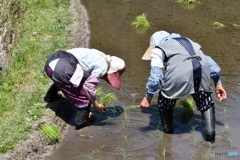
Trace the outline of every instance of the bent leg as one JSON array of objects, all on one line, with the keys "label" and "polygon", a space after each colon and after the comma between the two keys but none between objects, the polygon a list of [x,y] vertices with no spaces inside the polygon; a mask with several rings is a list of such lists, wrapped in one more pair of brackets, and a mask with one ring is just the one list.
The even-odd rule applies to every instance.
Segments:
[{"label": "bent leg", "polygon": [[173,125],[173,107],[175,106],[177,99],[170,99],[166,98],[160,93],[159,92],[158,102],[159,108],[160,118],[162,125],[164,134],[165,133],[172,133],[174,132]]},{"label": "bent leg", "polygon": [[215,141],[215,112],[214,103],[211,97],[211,93],[209,92],[198,91],[194,94],[192,95],[196,103],[197,108],[200,112],[201,110],[202,117],[202,121],[204,134],[205,136],[205,140],[211,142],[211,143]]},{"label": "bent leg", "polygon": [[60,90],[54,82],[49,88],[45,96],[44,97],[44,101],[49,102],[56,100],[62,97],[61,94],[58,94],[58,90],[59,92]]},{"label": "bent leg", "polygon": [[80,129],[89,125],[90,117],[89,119],[90,111],[90,106],[89,106],[85,108],[77,108],[77,111],[75,119],[76,125],[76,130]]},{"label": "bent leg", "polygon": [[173,124],[173,109],[159,109],[160,117],[163,129],[163,132],[166,133],[172,133],[174,132],[172,122]]}]

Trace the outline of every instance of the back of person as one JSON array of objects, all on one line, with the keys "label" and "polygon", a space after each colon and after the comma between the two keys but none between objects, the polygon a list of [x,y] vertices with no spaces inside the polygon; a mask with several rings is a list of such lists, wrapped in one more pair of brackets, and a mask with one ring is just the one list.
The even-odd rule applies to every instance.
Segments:
[{"label": "back of person", "polygon": [[[170,39],[159,44],[156,48],[160,49],[164,52],[165,56],[164,62],[165,70],[164,78],[162,84],[162,94],[168,98],[175,99],[183,97],[189,94],[194,94],[194,78],[201,78],[202,80],[200,86],[200,90],[208,92],[212,92],[210,72],[210,69],[206,59],[201,49],[200,45],[194,42],[189,39],[181,37]],[[194,65],[198,63],[198,66],[194,66]]]}]

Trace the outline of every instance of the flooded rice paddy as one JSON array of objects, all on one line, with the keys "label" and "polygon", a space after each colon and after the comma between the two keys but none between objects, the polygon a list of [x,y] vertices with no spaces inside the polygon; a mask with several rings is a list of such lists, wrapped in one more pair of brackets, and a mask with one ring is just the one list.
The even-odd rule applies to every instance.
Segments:
[{"label": "flooded rice paddy", "polygon": [[[190,10],[173,0],[82,0],[80,1],[85,8],[89,19],[88,23],[90,32],[90,40],[89,47],[98,49],[108,54],[117,56],[124,59],[127,66],[127,70],[122,77],[122,90],[118,91],[110,87],[111,86],[103,81],[100,85],[104,90],[117,94],[118,100],[108,110],[106,114],[101,114],[93,110],[94,115],[97,117],[97,121],[91,126],[77,131],[71,126],[64,140],[49,159],[54,160],[64,160],[69,159],[86,160],[91,159],[114,160],[130,159],[131,160],[153,160],[157,159],[176,160],[198,160],[205,159],[223,160],[227,159],[236,160],[240,159],[240,156],[227,156],[226,154],[232,152],[240,154],[240,115],[240,111],[239,107],[240,101],[239,95],[240,85],[240,28],[240,0],[200,0],[201,4],[196,4]],[[179,102],[178,102],[175,108],[174,119],[174,134],[163,134],[159,122],[159,116],[157,104],[157,95],[155,95],[150,110],[142,111],[138,108],[129,109],[125,107],[131,105],[135,106],[140,104],[141,100],[145,93],[145,86],[149,75],[150,67],[150,62],[141,60],[142,55],[148,47],[150,37],[154,32],[160,30],[165,30],[171,33],[178,33],[185,37],[189,37],[200,44],[205,54],[210,56],[219,64],[222,69],[222,74],[221,78],[228,95],[228,99],[220,103],[215,94],[213,96],[215,102],[216,114],[216,141],[212,145],[204,140],[202,134],[201,114],[196,109],[194,115],[189,122],[184,122],[182,115],[175,111],[183,111]],[[131,24],[137,16],[145,12],[151,25],[145,32],[140,33]],[[213,22],[219,22],[225,25],[225,27],[217,29],[213,27]]]}]

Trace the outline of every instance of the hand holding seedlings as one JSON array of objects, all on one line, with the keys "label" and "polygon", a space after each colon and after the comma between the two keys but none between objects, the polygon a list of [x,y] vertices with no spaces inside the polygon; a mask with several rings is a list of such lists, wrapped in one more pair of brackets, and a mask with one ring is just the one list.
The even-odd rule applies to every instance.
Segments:
[{"label": "hand holding seedlings", "polygon": [[144,97],[140,105],[140,108],[143,110],[149,109],[151,101],[151,99],[149,98]]},{"label": "hand holding seedlings", "polygon": [[92,103],[94,107],[97,111],[97,112],[101,113],[105,113],[106,111],[106,107],[104,105],[100,104],[96,101],[93,101]]}]

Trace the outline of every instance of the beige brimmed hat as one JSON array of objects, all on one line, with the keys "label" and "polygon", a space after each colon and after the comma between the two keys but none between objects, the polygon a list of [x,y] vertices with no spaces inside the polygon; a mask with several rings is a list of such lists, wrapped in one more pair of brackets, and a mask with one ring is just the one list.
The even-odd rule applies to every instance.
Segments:
[{"label": "beige brimmed hat", "polygon": [[152,51],[155,47],[153,43],[153,38],[152,37],[154,36],[151,36],[150,40],[150,44],[148,48],[144,54],[142,58],[144,60],[151,60],[151,53]]},{"label": "beige brimmed hat", "polygon": [[164,38],[170,35],[168,32],[164,31],[158,31],[154,33],[150,38],[150,44],[148,48],[144,54],[142,58],[144,60],[151,60],[151,54],[152,50],[156,47],[155,46],[159,45]]}]

